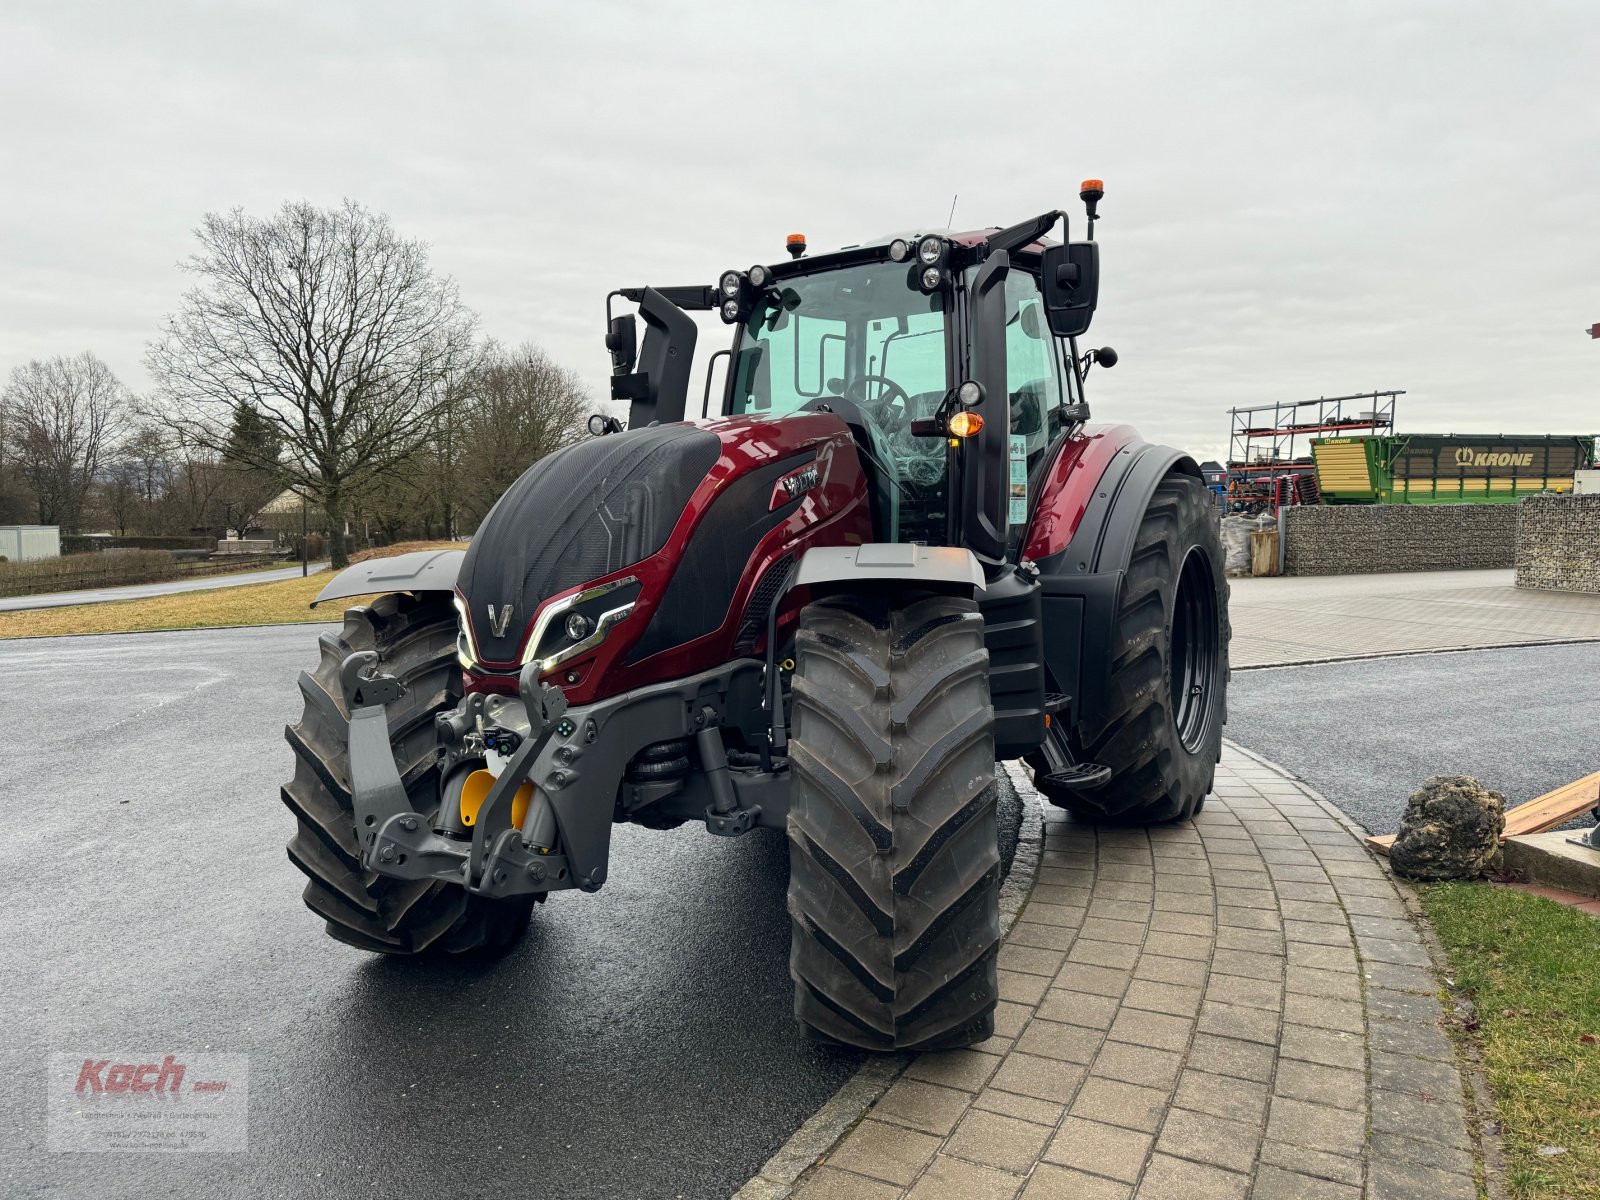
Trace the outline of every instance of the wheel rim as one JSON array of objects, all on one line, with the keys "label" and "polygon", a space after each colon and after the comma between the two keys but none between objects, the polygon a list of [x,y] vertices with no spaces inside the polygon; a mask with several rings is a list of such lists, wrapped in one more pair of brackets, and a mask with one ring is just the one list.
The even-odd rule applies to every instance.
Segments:
[{"label": "wheel rim", "polygon": [[1180,742],[1191,754],[1200,748],[1211,720],[1219,679],[1219,626],[1215,583],[1208,558],[1199,547],[1192,547],[1183,562],[1174,599],[1169,666],[1174,721]]}]

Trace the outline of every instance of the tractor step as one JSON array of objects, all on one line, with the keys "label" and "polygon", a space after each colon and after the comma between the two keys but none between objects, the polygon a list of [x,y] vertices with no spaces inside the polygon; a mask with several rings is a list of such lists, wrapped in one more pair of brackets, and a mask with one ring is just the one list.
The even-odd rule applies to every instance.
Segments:
[{"label": "tractor step", "polygon": [[1044,710],[1051,715],[1062,711],[1067,708],[1070,703],[1070,696],[1062,693],[1051,692],[1045,694]]},{"label": "tractor step", "polygon": [[1068,789],[1078,791],[1088,791],[1097,789],[1109,782],[1113,774],[1109,767],[1095,763],[1077,763],[1069,767],[1043,775],[1039,778],[1038,783],[1062,789]]}]

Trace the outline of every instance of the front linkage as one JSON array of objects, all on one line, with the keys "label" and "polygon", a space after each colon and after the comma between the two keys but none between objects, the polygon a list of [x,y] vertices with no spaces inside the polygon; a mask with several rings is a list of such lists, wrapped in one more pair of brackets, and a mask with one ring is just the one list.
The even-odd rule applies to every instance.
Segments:
[{"label": "front linkage", "polygon": [[[377,654],[366,650],[349,655],[341,665],[341,683],[351,714],[348,736],[353,808],[364,867],[401,879],[439,879],[462,883],[468,891],[496,898],[551,890],[552,881],[567,881],[571,871],[565,856],[550,853],[554,821],[547,801],[540,808],[549,836],[524,836],[510,821],[514,796],[540,754],[558,734],[572,735],[576,727],[565,715],[567,701],[559,689],[538,683],[535,669],[525,669],[518,683],[522,704],[531,726],[477,812],[470,843],[446,837],[431,818],[413,811],[393,757],[385,706],[403,694],[403,684],[389,675],[363,675],[377,664]],[[441,779],[447,779],[469,752],[465,732],[482,713],[487,697],[476,693],[464,698],[457,710],[437,717],[444,748],[440,765]],[[563,744],[556,757],[565,765],[553,773],[562,784],[574,773],[563,769],[578,757],[572,746]],[[594,740],[593,721],[587,723],[590,742]]]},{"label": "front linkage", "polygon": [[[518,679],[518,697],[472,692],[436,719],[440,742],[441,808],[435,816],[413,811],[393,755],[386,706],[405,694],[398,679],[374,672],[378,655],[364,650],[344,658],[339,677],[350,715],[348,743],[353,813],[363,867],[379,874],[406,880],[434,879],[462,885],[468,892],[496,899],[566,889],[598,890],[606,878],[610,828],[626,764],[645,746],[694,737],[703,769],[680,780],[674,810],[705,822],[712,832],[733,837],[759,825],[781,825],[788,808],[780,774],[730,767],[722,748],[721,726],[733,705],[759,694],[762,664],[745,659],[682,680],[646,687],[571,711],[561,689],[538,681],[538,664],[525,666]],[[469,824],[460,818],[460,782],[469,763],[509,746],[515,747]],[[519,789],[531,781],[526,814],[513,823]],[[650,789],[629,784],[622,795]]]}]

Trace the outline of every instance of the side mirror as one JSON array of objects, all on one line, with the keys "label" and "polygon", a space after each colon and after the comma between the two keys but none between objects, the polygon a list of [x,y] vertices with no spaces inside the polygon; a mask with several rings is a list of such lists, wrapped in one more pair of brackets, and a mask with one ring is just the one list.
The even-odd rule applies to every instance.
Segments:
[{"label": "side mirror", "polygon": [[611,356],[614,374],[622,375],[632,371],[637,359],[637,322],[634,314],[625,314],[611,319],[605,339],[605,345]]},{"label": "side mirror", "polygon": [[1098,242],[1074,242],[1045,248],[1042,257],[1043,294],[1048,322],[1053,333],[1061,337],[1078,337],[1087,331],[1097,304],[1099,268]]}]

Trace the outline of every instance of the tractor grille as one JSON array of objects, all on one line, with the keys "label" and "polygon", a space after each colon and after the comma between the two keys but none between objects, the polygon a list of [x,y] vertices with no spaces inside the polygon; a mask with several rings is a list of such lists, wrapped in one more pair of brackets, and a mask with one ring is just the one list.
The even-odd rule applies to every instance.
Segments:
[{"label": "tractor grille", "polygon": [[790,575],[795,560],[792,555],[787,555],[770,565],[753,591],[735,640],[735,652],[743,654],[753,652],[765,630],[772,605],[777,601]]}]

